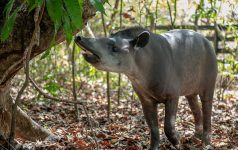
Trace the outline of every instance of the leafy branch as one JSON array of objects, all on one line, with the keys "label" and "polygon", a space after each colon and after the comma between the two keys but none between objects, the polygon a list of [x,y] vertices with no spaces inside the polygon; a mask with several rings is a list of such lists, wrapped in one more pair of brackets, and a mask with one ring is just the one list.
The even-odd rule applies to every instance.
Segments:
[{"label": "leafy branch", "polygon": [[[54,24],[55,30],[55,35],[59,29],[63,29],[65,36],[67,42],[70,43],[73,37],[73,32],[82,29],[83,25],[83,20],[82,16],[83,10],[83,0],[47,0],[46,2],[46,6],[47,12],[50,18]],[[25,0],[21,5],[21,6],[14,8],[14,6],[15,0],[10,0],[7,4],[4,10],[5,15],[4,24],[2,28],[0,30],[0,39],[2,42],[6,41],[9,37],[13,29],[16,18],[18,13],[25,4],[27,4],[29,12],[37,8],[38,7],[42,7],[43,3],[43,0]],[[99,11],[104,14],[105,14],[105,10],[103,4],[100,0],[90,0],[90,2],[94,7],[97,11]]]}]

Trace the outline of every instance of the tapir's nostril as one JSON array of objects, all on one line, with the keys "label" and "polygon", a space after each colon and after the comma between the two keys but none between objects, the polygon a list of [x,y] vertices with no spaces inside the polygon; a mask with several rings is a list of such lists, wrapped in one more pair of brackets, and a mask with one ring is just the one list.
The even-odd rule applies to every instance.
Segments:
[{"label": "tapir's nostril", "polygon": [[79,36],[77,36],[76,39],[76,41],[81,41],[81,37]]}]

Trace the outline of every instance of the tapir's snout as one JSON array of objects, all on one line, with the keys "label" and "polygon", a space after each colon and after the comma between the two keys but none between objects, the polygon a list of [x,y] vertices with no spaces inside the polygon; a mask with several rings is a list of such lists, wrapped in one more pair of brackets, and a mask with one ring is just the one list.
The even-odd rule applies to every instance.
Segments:
[{"label": "tapir's snout", "polygon": [[76,40],[79,41],[82,39],[81,36],[76,36]]},{"label": "tapir's snout", "polygon": [[77,44],[78,43],[82,41],[82,37],[80,36],[76,36],[74,40]]},{"label": "tapir's snout", "polygon": [[96,63],[100,62],[100,58],[98,53],[95,51],[93,46],[91,45],[93,45],[91,42],[90,43],[88,38],[86,38],[80,36],[76,36],[74,40],[77,45],[83,50],[82,53],[86,61],[87,61],[92,64],[96,64]]},{"label": "tapir's snout", "polygon": [[81,36],[77,35],[79,36],[76,36],[74,40],[77,45],[85,50],[89,49],[88,48],[87,44],[88,45],[90,45],[88,42],[87,38],[85,38]]}]

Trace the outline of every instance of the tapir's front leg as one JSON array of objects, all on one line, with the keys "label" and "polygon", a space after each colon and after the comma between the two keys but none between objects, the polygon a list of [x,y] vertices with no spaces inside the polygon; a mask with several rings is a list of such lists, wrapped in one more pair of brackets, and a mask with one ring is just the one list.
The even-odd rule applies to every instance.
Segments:
[{"label": "tapir's front leg", "polygon": [[165,133],[170,142],[177,148],[178,148],[179,144],[179,135],[175,129],[175,125],[177,109],[178,105],[178,97],[176,97],[166,100],[165,105],[165,114],[164,127]]},{"label": "tapir's front leg", "polygon": [[159,144],[159,132],[158,127],[157,110],[157,103],[147,99],[141,98],[140,98],[142,105],[144,115],[147,123],[150,129],[151,139],[150,138],[151,142],[150,149],[154,150],[158,150]]}]

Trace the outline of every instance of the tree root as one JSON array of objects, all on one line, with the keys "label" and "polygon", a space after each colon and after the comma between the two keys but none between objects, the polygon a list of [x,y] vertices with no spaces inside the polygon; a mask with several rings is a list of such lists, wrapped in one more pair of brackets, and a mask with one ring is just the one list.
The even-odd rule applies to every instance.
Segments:
[{"label": "tree root", "polygon": [[[16,129],[16,137],[25,140],[35,141],[38,140],[44,140],[50,137],[50,138],[55,137],[56,139],[56,136],[49,131],[44,128],[38,124],[33,120],[22,110],[18,106],[17,110]],[[0,133],[1,133],[3,137],[8,137],[10,132],[10,128],[11,118],[12,114],[11,113],[13,100],[11,96],[10,97],[9,86],[4,87],[6,88],[0,89]]]}]

